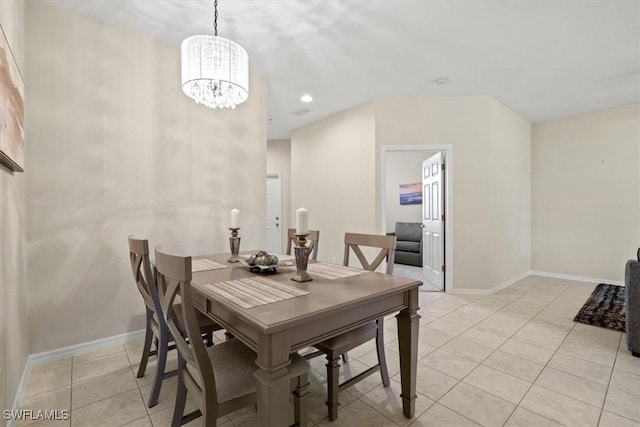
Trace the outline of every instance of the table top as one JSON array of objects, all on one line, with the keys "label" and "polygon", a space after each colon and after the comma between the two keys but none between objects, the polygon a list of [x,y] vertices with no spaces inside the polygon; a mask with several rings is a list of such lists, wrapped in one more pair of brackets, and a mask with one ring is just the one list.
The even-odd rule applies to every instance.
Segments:
[{"label": "table top", "polygon": [[[360,274],[344,278],[330,279],[315,276],[312,281],[300,283],[291,280],[296,271],[295,266],[287,267],[277,267],[277,273],[256,274],[238,263],[226,263],[229,253],[193,258],[205,258],[231,266],[227,268],[194,272],[192,279],[193,288],[209,300],[219,303],[234,316],[252,325],[266,334],[274,332],[301,324],[312,318],[346,310],[368,304],[391,295],[396,295],[418,287],[423,283],[414,279],[387,275],[382,273],[364,271]],[[203,285],[252,277],[266,277],[291,287],[307,291],[309,294],[250,308],[243,308],[229,301],[223,301]]]}]

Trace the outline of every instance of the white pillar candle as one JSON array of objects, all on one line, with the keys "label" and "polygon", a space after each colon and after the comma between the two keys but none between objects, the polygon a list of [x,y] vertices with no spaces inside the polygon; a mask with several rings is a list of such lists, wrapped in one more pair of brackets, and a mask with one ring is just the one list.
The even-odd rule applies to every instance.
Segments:
[{"label": "white pillar candle", "polygon": [[231,222],[230,228],[239,228],[239,210],[234,208],[230,212],[230,224]]},{"label": "white pillar candle", "polygon": [[308,210],[302,207],[296,211],[296,234],[308,234]]}]

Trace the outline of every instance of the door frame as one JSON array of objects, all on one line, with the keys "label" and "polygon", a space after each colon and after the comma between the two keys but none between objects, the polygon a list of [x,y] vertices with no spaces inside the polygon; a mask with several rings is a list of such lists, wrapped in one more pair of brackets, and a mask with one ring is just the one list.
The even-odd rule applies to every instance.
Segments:
[{"label": "door frame", "polygon": [[408,151],[424,152],[429,151],[442,151],[445,164],[445,181],[444,204],[446,218],[444,226],[445,238],[445,263],[446,267],[445,278],[445,286],[444,291],[448,293],[454,293],[454,260],[453,256],[454,242],[454,226],[453,228],[454,215],[453,190],[454,192],[453,173],[454,160],[453,151],[453,145],[448,144],[434,145],[386,145],[380,146],[379,159],[379,181],[380,185],[379,190],[379,207],[380,229],[382,233],[386,233],[386,183],[387,177],[386,156],[387,152]]}]

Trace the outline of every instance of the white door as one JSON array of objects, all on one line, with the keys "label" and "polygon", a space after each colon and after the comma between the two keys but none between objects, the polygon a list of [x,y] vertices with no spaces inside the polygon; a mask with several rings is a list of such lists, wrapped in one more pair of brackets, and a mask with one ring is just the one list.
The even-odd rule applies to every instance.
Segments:
[{"label": "white door", "polygon": [[281,214],[281,180],[279,174],[268,174],[267,179],[267,251],[274,253],[282,253]]},{"label": "white door", "polygon": [[439,289],[444,290],[444,274],[445,270],[444,253],[444,218],[443,194],[444,176],[443,172],[444,166],[442,153],[439,153],[424,161],[422,165],[423,173],[423,216],[422,220],[423,232],[423,271],[425,280]]}]

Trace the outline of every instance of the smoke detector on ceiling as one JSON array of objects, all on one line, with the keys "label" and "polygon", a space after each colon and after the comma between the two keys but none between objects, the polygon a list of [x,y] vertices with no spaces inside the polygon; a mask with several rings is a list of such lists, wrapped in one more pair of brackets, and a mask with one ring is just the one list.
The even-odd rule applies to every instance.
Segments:
[{"label": "smoke detector on ceiling", "polygon": [[311,110],[307,108],[301,108],[303,109],[299,109],[292,112],[291,114],[298,116],[301,116],[310,112]]}]

